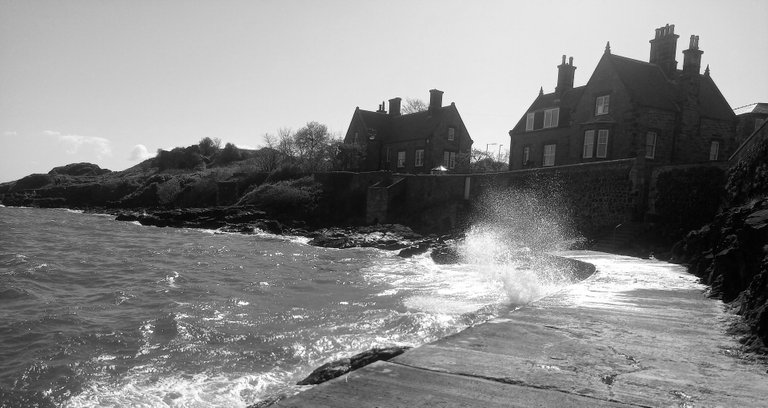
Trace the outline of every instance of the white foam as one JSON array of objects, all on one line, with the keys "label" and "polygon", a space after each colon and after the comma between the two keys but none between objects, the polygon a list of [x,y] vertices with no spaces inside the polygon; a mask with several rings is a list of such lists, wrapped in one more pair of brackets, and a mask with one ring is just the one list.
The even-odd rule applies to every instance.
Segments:
[{"label": "white foam", "polygon": [[74,396],[64,403],[64,407],[128,406],[147,407],[243,407],[258,401],[278,389],[279,385],[287,383],[292,374],[278,369],[265,373],[250,375],[207,375],[209,374],[158,376],[150,367],[140,367],[124,380],[117,383],[106,381],[99,381],[85,387],[82,393]]}]

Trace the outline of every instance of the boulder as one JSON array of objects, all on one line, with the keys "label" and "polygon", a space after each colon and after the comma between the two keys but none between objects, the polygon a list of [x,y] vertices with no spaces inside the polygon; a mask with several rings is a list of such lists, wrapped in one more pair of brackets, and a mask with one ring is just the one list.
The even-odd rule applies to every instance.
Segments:
[{"label": "boulder", "polygon": [[324,364],[316,369],[308,376],[304,379],[298,382],[297,385],[310,385],[319,384],[340,376],[377,361],[381,360],[386,361],[402,353],[411,348],[406,346],[395,346],[384,348],[374,348],[350,357]]}]

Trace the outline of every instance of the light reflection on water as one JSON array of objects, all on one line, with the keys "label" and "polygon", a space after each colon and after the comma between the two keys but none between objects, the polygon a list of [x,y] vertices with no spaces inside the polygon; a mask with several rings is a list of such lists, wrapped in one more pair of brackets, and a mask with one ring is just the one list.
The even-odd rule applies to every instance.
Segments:
[{"label": "light reflection on water", "polygon": [[[0,387],[67,406],[132,405],[157,406],[243,406],[272,394],[299,390],[293,384],[319,364],[378,346],[424,344],[489,318],[512,303],[523,303],[551,292],[557,286],[533,272],[542,268],[528,257],[511,255],[481,259],[466,256],[463,265],[435,265],[427,255],[402,260],[392,252],[369,249],[336,250],[308,246],[305,239],[260,234],[247,236],[206,231],[145,227],[100,216],[57,210],[0,208],[0,337]],[[465,249],[488,237],[470,234],[461,244]],[[498,250],[504,249],[503,241],[496,239]]]}]

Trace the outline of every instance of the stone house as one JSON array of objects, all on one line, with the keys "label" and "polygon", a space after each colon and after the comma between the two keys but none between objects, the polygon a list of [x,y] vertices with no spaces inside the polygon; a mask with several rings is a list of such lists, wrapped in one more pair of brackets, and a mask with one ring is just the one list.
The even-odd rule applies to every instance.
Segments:
[{"label": "stone house", "polygon": [[737,119],[736,134],[736,138],[739,144],[743,143],[750,135],[761,128],[768,118],[768,103],[754,103],[734,109]]},{"label": "stone house", "polygon": [[419,112],[406,114],[401,114],[401,98],[397,97],[389,100],[389,112],[385,111],[383,102],[375,112],[356,108],[344,139],[344,146],[348,152],[348,159],[344,161],[343,170],[356,171],[372,171],[387,170],[399,173],[429,173],[434,168],[442,165],[451,173],[468,173],[471,149],[473,141],[454,103],[442,107],[442,90],[431,89],[428,110]]},{"label": "stone house", "polygon": [[678,35],[674,33],[674,24],[656,29],[655,37],[650,41],[650,60],[646,62],[612,54],[609,43],[586,85],[574,87],[575,68],[572,56],[567,63],[564,55],[558,69],[557,85],[554,92],[546,94],[542,90],[510,133],[510,169],[553,166],[628,158],[643,156],[651,163],[670,164],[726,160],[737,147],[735,114],[711,78],[709,67],[701,74],[701,55],[698,36],[691,36],[688,50],[683,51],[683,70],[677,69],[676,52]]}]

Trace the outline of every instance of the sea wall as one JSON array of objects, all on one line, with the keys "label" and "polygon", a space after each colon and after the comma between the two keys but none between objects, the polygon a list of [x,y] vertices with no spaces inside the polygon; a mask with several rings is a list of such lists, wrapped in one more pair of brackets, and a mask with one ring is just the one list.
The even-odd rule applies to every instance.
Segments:
[{"label": "sea wall", "polygon": [[[512,192],[510,201],[501,205],[518,205],[515,201],[515,192],[522,194],[534,193],[543,205],[551,204],[562,211],[573,223],[573,227],[584,234],[590,235],[632,219],[642,216],[644,187],[647,169],[639,168],[634,158],[593,163],[495,173],[451,175],[390,175],[402,179],[402,191],[394,198],[383,200],[380,192],[369,194],[368,199],[377,199],[376,217],[369,217],[369,221],[374,220],[405,224],[422,231],[441,233],[466,226],[481,207],[489,204],[485,197],[494,192]],[[363,186],[359,181],[351,186]]]}]

